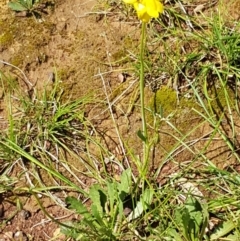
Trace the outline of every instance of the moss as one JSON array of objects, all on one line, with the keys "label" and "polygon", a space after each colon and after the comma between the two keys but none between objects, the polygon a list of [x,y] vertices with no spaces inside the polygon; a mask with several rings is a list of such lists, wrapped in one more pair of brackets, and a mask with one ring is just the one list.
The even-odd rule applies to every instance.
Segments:
[{"label": "moss", "polygon": [[0,37],[0,46],[1,44],[2,48],[6,48],[10,45],[12,44],[13,40],[14,39],[12,34],[8,32],[1,34]]},{"label": "moss", "polygon": [[0,22],[0,44],[3,50],[15,45],[18,46],[18,43],[25,42],[20,48],[13,47],[14,51],[9,62],[14,65],[20,67],[24,64],[29,63],[36,60],[36,57],[39,56],[39,51],[40,47],[46,45],[51,37],[50,33],[54,31],[55,25],[50,22],[46,22],[39,24],[33,18],[15,19],[9,18],[5,21]]},{"label": "moss", "polygon": [[58,79],[62,81],[68,79],[69,75],[70,77],[71,71],[68,69],[57,69],[57,75]]},{"label": "moss", "polygon": [[147,104],[153,112],[157,113],[161,110],[167,115],[174,111],[176,109],[177,103],[177,98],[176,91],[173,90],[165,86],[164,86],[156,92],[150,99],[149,103]]},{"label": "moss", "polygon": [[[125,49],[121,49],[112,54],[113,61],[115,62],[119,62],[123,63],[123,60],[126,59],[127,53]],[[126,60],[126,62],[127,64],[128,60]]]},{"label": "moss", "polygon": [[15,39],[17,31],[16,25],[13,25],[13,22],[11,18],[10,20],[6,21],[0,21],[0,44],[3,49],[5,49],[12,45]]},{"label": "moss", "polygon": [[123,40],[123,44],[124,42],[123,46],[126,46],[124,47],[129,48],[136,45],[136,41],[135,43],[132,38],[130,36],[126,36]]},{"label": "moss", "polygon": [[135,43],[137,42],[133,40],[133,38],[127,35],[127,36],[122,37],[121,40],[116,40],[115,42],[115,46],[121,46],[121,48],[117,48],[115,52],[112,53],[112,58],[113,62],[121,62],[121,64],[125,64],[129,63],[129,59],[128,57],[129,55],[129,51],[131,52],[135,52],[135,51],[138,47],[139,46]]},{"label": "moss", "polygon": [[21,65],[24,61],[22,54],[17,54],[13,56],[10,61],[12,65],[17,66],[21,66]]}]

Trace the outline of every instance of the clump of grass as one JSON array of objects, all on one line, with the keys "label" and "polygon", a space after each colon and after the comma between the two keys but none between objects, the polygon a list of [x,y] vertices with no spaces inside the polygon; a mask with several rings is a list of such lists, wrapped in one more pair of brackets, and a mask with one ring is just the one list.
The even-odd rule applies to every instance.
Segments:
[{"label": "clump of grass", "polygon": [[[61,99],[63,94],[63,90],[56,74],[53,82],[49,81],[42,91],[38,91],[32,87],[27,94],[11,77],[1,73],[1,81],[4,91],[5,103],[8,108],[8,127],[2,134],[0,142],[1,154],[2,162],[6,169],[9,169],[9,174],[16,164],[20,164],[20,169],[25,172],[26,179],[31,188],[49,187],[49,185],[66,185],[83,193],[86,194],[80,186],[84,185],[77,175],[72,163],[68,162],[66,158],[72,156],[76,159],[81,150],[86,153],[86,145],[90,137],[85,135],[91,131],[95,131],[85,116],[84,108],[90,101],[92,97],[86,96],[77,100],[66,101],[63,103]],[[79,170],[86,168],[92,168],[92,161],[83,160],[79,155],[78,160],[78,166]]]}]

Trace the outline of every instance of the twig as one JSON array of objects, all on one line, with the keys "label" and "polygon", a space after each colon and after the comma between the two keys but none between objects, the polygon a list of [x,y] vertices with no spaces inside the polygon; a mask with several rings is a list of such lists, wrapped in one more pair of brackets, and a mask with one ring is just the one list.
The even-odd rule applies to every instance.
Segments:
[{"label": "twig", "polygon": [[[120,136],[119,130],[118,130],[116,122],[114,116],[112,108],[112,104],[110,102],[107,92],[107,90],[104,79],[100,72],[100,69],[99,71],[99,75],[101,78],[103,84],[104,90],[106,97],[108,105],[108,106],[112,119],[113,120],[116,131],[119,141],[120,146],[123,154],[124,154],[124,157],[128,166],[129,168],[130,166],[125,150],[123,143]],[[136,182],[134,175],[132,175],[135,182]]]},{"label": "twig", "polygon": [[183,12],[186,16],[186,23],[190,31],[193,30],[194,30],[194,28],[190,20],[189,19],[188,15],[184,7],[180,1],[178,1],[179,6]]},{"label": "twig", "polygon": [[26,82],[24,82],[32,87],[34,86],[28,79],[24,72],[19,68],[18,67],[7,62],[2,60],[0,60],[0,62],[4,64],[5,65],[7,65],[16,69],[20,72],[21,72],[22,76],[23,75]]}]

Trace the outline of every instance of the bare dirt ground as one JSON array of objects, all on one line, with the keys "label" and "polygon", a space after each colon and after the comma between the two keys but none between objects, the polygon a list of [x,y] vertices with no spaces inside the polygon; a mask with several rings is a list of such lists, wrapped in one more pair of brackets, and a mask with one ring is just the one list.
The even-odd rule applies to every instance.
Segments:
[{"label": "bare dirt ground", "polygon": [[[122,94],[120,99],[115,102],[114,116],[119,129],[122,136],[126,137],[128,145],[137,150],[141,148],[141,142],[135,137],[131,138],[141,126],[141,121],[138,113],[132,114],[131,100],[137,101],[133,94],[137,85],[136,79],[132,75],[123,84],[121,74],[130,67],[124,61],[124,57],[134,58],[138,50],[139,38],[139,26],[137,22],[127,21],[118,6],[114,5],[114,13],[109,4],[108,8],[95,0],[70,0],[66,1],[56,0],[54,5],[49,5],[41,15],[40,22],[32,17],[17,16],[7,8],[7,0],[0,3],[0,34],[2,41],[0,47],[0,69],[15,73],[21,86],[28,92],[34,87],[41,90],[45,85],[51,85],[55,70],[57,70],[60,79],[66,96],[75,99],[81,96],[94,93],[100,99],[106,100],[106,95],[101,77],[103,77],[108,96],[112,102],[119,96],[119,89]],[[64,240],[64,236],[60,235],[58,225],[46,216],[39,206],[34,197],[29,195],[18,197],[23,205],[22,207],[16,207],[16,199],[2,195],[1,201],[0,219],[2,223],[0,227],[0,241],[19,240]],[[123,156],[116,131],[106,106],[101,106],[89,110],[88,116],[105,134],[105,140],[109,150],[121,160]],[[64,207],[54,203],[49,197],[39,197],[44,208],[57,220],[62,221],[74,219],[74,215]],[[218,165],[224,168],[235,161],[229,157],[230,153],[225,152],[226,147],[221,141],[217,141],[209,149],[209,157]],[[153,171],[157,169],[162,156],[173,146],[174,141],[168,134],[169,128],[163,127],[160,131],[162,140],[154,154],[156,158],[151,167]],[[201,131],[193,134],[188,138],[192,139],[203,138],[195,146],[196,150],[200,149],[204,138],[211,129],[209,125],[201,126]],[[6,126],[7,108],[1,97],[3,92],[0,88],[0,126],[3,130]],[[230,17],[238,20],[240,7],[239,1],[234,1],[230,4],[226,1]],[[186,151],[179,152],[177,159],[179,163],[192,159],[192,154]],[[168,165],[162,169],[161,177],[171,174],[175,167]],[[184,115],[174,123],[184,129],[183,124],[185,120]],[[9,63],[21,69],[26,75],[28,82],[17,69],[9,65]],[[198,121],[194,118],[189,120],[190,128],[196,125]],[[229,161],[222,163],[218,162],[219,159]]]}]

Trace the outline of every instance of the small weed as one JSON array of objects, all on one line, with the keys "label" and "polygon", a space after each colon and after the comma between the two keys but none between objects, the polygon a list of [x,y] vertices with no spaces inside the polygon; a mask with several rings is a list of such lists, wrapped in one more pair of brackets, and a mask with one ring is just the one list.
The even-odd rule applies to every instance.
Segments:
[{"label": "small weed", "polygon": [[80,216],[79,222],[74,224],[74,231],[63,228],[63,233],[67,234],[77,240],[92,240],[94,239],[99,241],[102,240],[118,240],[124,228],[124,221],[125,217],[124,212],[124,208],[126,200],[126,197],[130,197],[132,187],[131,180],[131,169],[123,171],[120,182],[113,180],[106,181],[105,185],[106,186],[102,188],[99,184],[95,184],[90,188],[89,192],[89,196],[91,203],[89,210],[86,207],[81,201],[76,199],[72,197],[67,197],[66,201],[70,208],[75,210]]},{"label": "small weed", "polygon": [[[44,12],[44,9],[48,4],[41,3],[41,0],[17,0],[15,1],[10,1],[8,4],[9,8],[14,11],[19,12],[24,12],[26,17],[27,16],[30,15],[32,15],[37,18],[41,17],[40,12]],[[20,16],[25,16],[23,15]]]},{"label": "small weed", "polygon": [[[58,78],[50,89],[46,87],[40,95],[35,91],[28,94],[22,91],[20,86],[15,87],[16,83],[9,77],[2,74],[2,86],[4,90],[4,98],[8,107],[8,128],[2,134],[0,142],[1,157],[5,164],[6,168],[19,158],[25,171],[28,169],[33,178],[28,178],[30,185],[33,186],[34,179],[38,179],[37,183],[43,186],[47,184],[45,181],[52,182],[52,179],[56,178],[61,180],[71,186],[72,182],[67,178],[63,177],[61,173],[55,170],[54,162],[60,163],[67,169],[70,176],[75,176],[79,183],[83,183],[81,181],[71,169],[70,164],[65,161],[66,155],[70,155],[77,156],[80,150],[86,150],[86,140],[85,131],[91,126],[86,119],[84,115],[84,110],[81,106],[87,104],[91,98],[86,96],[82,99],[62,103],[61,99],[63,92]],[[35,165],[46,171],[46,174],[36,169]],[[50,176],[42,182],[40,175]],[[13,100],[11,96],[17,95],[19,97]],[[79,189],[75,183],[72,187]],[[86,162],[85,165],[91,165]]]}]

